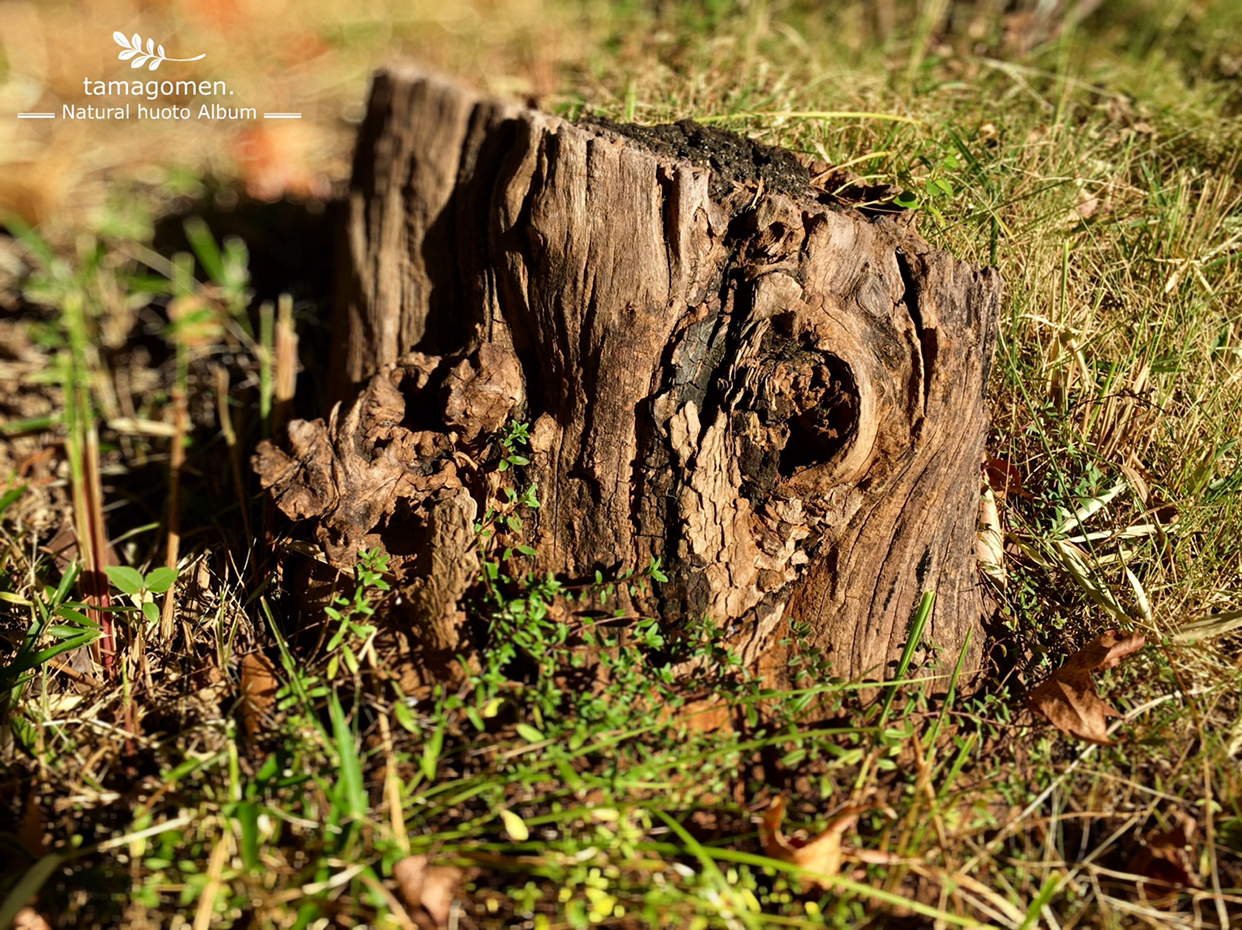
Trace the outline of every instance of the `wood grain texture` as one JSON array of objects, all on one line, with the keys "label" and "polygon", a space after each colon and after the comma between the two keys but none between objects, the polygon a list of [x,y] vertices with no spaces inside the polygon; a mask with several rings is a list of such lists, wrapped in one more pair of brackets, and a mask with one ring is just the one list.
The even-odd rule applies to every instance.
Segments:
[{"label": "wood grain texture", "polygon": [[[809,171],[789,154],[694,124],[641,128],[578,124],[491,99],[450,81],[402,65],[377,74],[355,161],[348,232],[349,279],[338,307],[334,394],[346,404],[307,441],[307,425],[293,424],[291,453],[267,444],[255,459],[264,481],[288,515],[310,521],[333,561],[346,566],[360,541],[385,545],[415,585],[431,570],[440,577],[412,623],[440,643],[462,619],[458,600],[479,570],[462,535],[490,494],[486,470],[466,466],[495,455],[496,435],[511,418],[531,422],[532,460],[523,477],[537,482],[542,504],[523,529],[541,567],[577,578],[663,561],[671,582],[632,606],[674,623],[707,615],[729,629],[745,660],[777,680],[788,657],[780,643],[792,619],[810,625],[814,645],[830,655],[837,675],[879,677],[899,652],[922,591],[935,590],[938,602],[926,637],[949,668],[971,632],[970,663],[979,657],[980,600],[974,555],[981,461],[987,422],[984,390],[995,341],[1001,289],[998,274],[939,252],[882,207],[855,202],[868,192],[827,170]],[[383,470],[383,483],[368,490],[356,480],[362,468]]]}]

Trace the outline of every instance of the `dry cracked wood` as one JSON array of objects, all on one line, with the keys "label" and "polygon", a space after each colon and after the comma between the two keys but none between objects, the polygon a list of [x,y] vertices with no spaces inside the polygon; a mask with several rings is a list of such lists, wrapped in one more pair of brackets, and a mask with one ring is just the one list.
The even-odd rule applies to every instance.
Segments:
[{"label": "dry cracked wood", "polygon": [[496,455],[496,434],[514,418],[531,422],[531,462],[522,477],[537,482],[542,505],[524,524],[540,567],[580,579],[662,560],[671,581],[633,606],[674,623],[707,615],[729,630],[747,662],[780,679],[790,621],[806,625],[839,674],[879,676],[900,650],[921,592],[935,590],[937,605],[925,638],[950,668],[981,614],[974,548],[986,414],[984,395],[1000,309],[997,274],[936,250],[882,208],[856,203],[869,193],[824,170],[817,179],[792,154],[690,123],[647,128],[567,121],[496,100],[405,66],[378,73],[356,155],[348,232],[349,278],[338,309],[335,395],[345,403],[329,424],[294,424],[287,453],[268,443],[255,459],[264,483],[288,516],[309,521],[333,563],[347,567],[360,545],[385,545],[420,605],[405,621],[432,652],[463,647],[461,598],[479,571],[470,531],[496,482],[477,462]]}]

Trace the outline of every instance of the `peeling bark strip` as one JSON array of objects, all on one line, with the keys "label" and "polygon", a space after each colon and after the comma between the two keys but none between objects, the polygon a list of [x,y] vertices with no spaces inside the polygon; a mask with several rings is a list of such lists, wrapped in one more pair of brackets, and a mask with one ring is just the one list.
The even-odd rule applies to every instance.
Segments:
[{"label": "peeling bark strip", "polygon": [[863,199],[870,193],[823,169],[816,178],[792,154],[690,123],[646,128],[570,122],[494,100],[406,66],[377,74],[354,165],[348,236],[351,281],[339,308],[335,396],[356,401],[328,425],[299,423],[290,428],[291,455],[265,445],[255,464],[280,507],[294,519],[309,519],[333,563],[348,566],[359,545],[383,544],[419,595],[415,625],[441,649],[457,645],[462,616],[457,602],[478,571],[468,531],[488,492],[474,465],[509,418],[530,421],[533,454],[525,478],[537,481],[543,506],[525,525],[541,568],[580,578],[662,560],[671,580],[638,608],[673,621],[707,615],[732,631],[745,659],[780,678],[789,620],[810,624],[813,643],[830,654],[836,674],[880,676],[900,651],[922,591],[938,595],[926,636],[950,669],[981,611],[973,554],[986,417],[983,392],[996,336],[1001,284],[995,271],[957,261]]}]

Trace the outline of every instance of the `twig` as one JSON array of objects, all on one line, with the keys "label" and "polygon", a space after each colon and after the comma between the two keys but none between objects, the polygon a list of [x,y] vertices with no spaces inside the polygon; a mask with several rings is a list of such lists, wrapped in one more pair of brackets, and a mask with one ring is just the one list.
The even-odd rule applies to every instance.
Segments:
[{"label": "twig", "polygon": [[[179,557],[180,529],[180,492],[181,472],[185,458],[186,399],[184,390],[180,384],[173,386],[172,395],[174,411],[174,434],[170,451],[168,529],[165,566],[176,573]],[[172,638],[177,585],[175,578],[165,594],[161,615],[161,636],[166,645]],[[187,648],[190,639],[187,634]]]},{"label": "twig", "polygon": [[105,569],[107,564],[107,545],[102,500],[102,489],[98,463],[98,434],[93,424],[85,428],[80,465],[82,479],[75,508],[79,523],[78,529],[79,547],[83,557],[83,587],[93,620],[99,624],[101,631],[99,650],[106,681],[114,677],[116,644],[112,615],[107,609],[110,605],[109,583]]}]

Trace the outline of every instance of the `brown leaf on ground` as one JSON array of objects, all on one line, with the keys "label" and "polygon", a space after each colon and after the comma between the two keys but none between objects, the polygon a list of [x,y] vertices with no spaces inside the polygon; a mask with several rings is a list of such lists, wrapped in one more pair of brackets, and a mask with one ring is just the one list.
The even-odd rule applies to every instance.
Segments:
[{"label": "brown leaf on ground", "polygon": [[976,542],[976,558],[979,570],[1003,588],[1007,587],[1007,573],[1004,561],[1004,533],[998,509],[996,496],[991,488],[985,488],[981,499]]},{"label": "brown leaf on ground", "polygon": [[662,722],[673,720],[693,732],[712,733],[722,732],[727,733],[732,731],[733,709],[725,702],[716,697],[710,697],[705,699],[690,701],[673,711],[663,707],[659,711],[659,718]]},{"label": "brown leaf on ground", "polygon": [[18,841],[33,861],[41,858],[45,853],[43,840],[44,832],[44,822],[38,800],[36,783],[32,783],[31,787],[26,797],[22,818],[17,831]]},{"label": "brown leaf on ground", "polygon": [[13,925],[13,930],[51,930],[51,924],[33,908],[28,907],[23,909],[16,915]]},{"label": "brown leaf on ground", "polygon": [[1094,640],[1072,657],[1028,696],[1028,707],[1046,717],[1056,727],[1066,733],[1094,743],[1109,746],[1112,742],[1107,735],[1107,718],[1121,716],[1116,710],[1101,700],[1096,691],[1092,677],[1094,672],[1114,667],[1127,657],[1142,648],[1146,642],[1144,635],[1134,633],[1126,634],[1118,630],[1109,630]]},{"label": "brown leaf on ground", "polygon": [[1153,831],[1146,836],[1145,843],[1130,860],[1129,869],[1131,873],[1147,880],[1139,883],[1140,895],[1157,906],[1170,906],[1175,902],[1177,887],[1195,889],[1202,887],[1189,850],[1198,826],[1195,819],[1184,811],[1175,814],[1176,825],[1169,831]]},{"label": "brown leaf on ground", "polygon": [[762,820],[760,832],[765,854],[774,859],[789,862],[810,872],[802,878],[825,891],[833,886],[830,879],[839,874],[843,859],[842,835],[856,824],[859,814],[866,807],[848,807],[832,820],[818,837],[804,843],[785,836],[780,829],[784,819],[786,802],[783,796],[779,796],[772,803]]},{"label": "brown leaf on ground", "polygon": [[986,461],[983,466],[983,472],[986,483],[1001,501],[1006,500],[1011,494],[1028,500],[1034,498],[1032,494],[1024,489],[1021,473],[1016,467],[1005,459],[995,458]]},{"label": "brown leaf on ground", "polygon": [[332,195],[331,181],[316,167],[321,158],[323,142],[320,130],[308,122],[304,124],[268,125],[251,125],[240,133],[234,141],[233,150],[238,174],[245,183],[248,194],[259,201],[273,202],[287,196],[327,201]]},{"label": "brown leaf on ground", "polygon": [[279,685],[274,665],[261,653],[255,652],[244,656],[241,661],[241,716],[247,739],[253,741],[269,727]]},{"label": "brown leaf on ground", "polygon": [[393,868],[393,876],[403,899],[411,911],[411,916],[423,930],[439,930],[448,926],[454,899],[465,876],[463,870],[450,866],[430,866],[428,856],[412,855],[400,860]]}]

